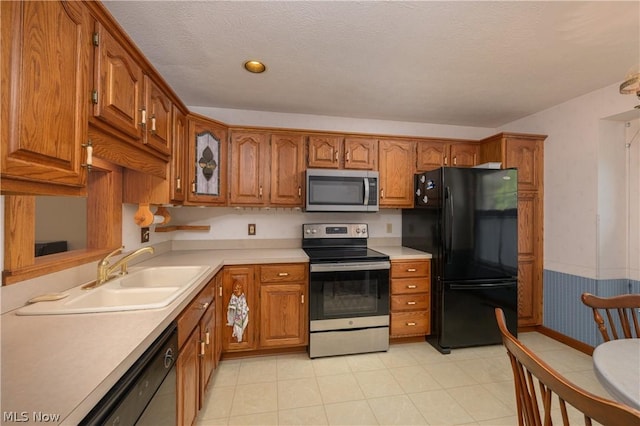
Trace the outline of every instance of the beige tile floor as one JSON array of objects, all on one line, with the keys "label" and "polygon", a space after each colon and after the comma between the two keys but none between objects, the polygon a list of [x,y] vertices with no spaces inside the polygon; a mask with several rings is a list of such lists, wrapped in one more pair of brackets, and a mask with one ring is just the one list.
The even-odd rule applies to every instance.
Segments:
[{"label": "beige tile floor", "polygon": [[[393,344],[388,352],[310,359],[305,353],[222,361],[216,372],[206,402],[197,419],[197,425],[517,425],[516,410],[511,369],[505,350],[501,345],[475,348],[456,349],[449,355],[443,356],[426,343]],[[591,357],[538,333],[520,333],[520,340],[571,381],[596,394],[609,397],[593,374]]]}]

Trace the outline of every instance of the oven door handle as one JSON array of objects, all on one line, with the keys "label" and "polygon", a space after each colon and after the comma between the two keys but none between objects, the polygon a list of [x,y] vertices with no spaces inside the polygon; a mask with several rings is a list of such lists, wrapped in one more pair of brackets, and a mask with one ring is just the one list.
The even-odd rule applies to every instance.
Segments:
[{"label": "oven door handle", "polygon": [[310,264],[310,273],[319,272],[339,272],[358,271],[381,270],[386,270],[390,269],[390,261],[383,261],[381,262],[369,262],[337,263],[315,264]]}]

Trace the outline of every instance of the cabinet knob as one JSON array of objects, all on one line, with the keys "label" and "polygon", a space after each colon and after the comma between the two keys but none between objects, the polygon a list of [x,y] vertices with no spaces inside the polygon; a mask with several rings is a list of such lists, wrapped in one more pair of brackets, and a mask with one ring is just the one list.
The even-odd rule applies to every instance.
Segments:
[{"label": "cabinet knob", "polygon": [[209,304],[208,302],[204,302],[206,303],[201,303],[200,305],[200,309],[205,310],[208,308]]}]

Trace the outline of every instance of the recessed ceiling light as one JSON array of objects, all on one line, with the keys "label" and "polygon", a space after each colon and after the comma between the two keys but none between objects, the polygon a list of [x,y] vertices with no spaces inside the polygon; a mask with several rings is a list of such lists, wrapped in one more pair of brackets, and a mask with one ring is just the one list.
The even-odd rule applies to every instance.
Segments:
[{"label": "recessed ceiling light", "polygon": [[244,66],[247,71],[254,73],[261,73],[265,71],[266,70],[266,66],[261,62],[256,60],[251,60],[244,63]]}]

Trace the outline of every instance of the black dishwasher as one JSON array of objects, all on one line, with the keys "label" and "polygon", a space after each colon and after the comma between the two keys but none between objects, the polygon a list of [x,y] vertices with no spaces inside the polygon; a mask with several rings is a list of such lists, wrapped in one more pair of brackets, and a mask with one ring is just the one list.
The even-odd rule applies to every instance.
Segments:
[{"label": "black dishwasher", "polygon": [[176,382],[175,363],[178,353],[177,328],[173,322],[156,340],[89,413],[80,423],[80,425],[152,425],[156,426],[176,424]]}]

